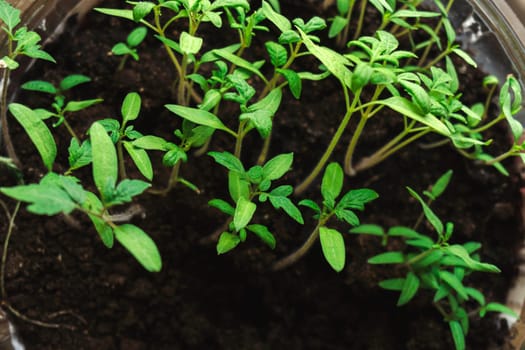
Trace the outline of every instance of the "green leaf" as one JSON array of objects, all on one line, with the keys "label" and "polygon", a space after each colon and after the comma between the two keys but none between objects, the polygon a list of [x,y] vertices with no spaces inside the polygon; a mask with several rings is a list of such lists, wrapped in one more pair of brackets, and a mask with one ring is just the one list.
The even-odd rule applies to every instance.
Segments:
[{"label": "green leaf", "polygon": [[92,160],[92,153],[91,144],[89,140],[84,141],[80,146],[78,142],[75,138],[72,138],[68,150],[69,155],[68,159],[70,170],[74,170],[89,164]]},{"label": "green leaf", "polygon": [[322,179],[321,190],[322,196],[324,200],[332,202],[338,197],[342,190],[344,174],[342,169],[339,164],[334,162],[329,164],[326,168]]},{"label": "green leaf", "polygon": [[155,4],[151,2],[144,1],[142,2],[135,3],[132,14],[133,14],[133,21],[138,22],[148,15],[153,9],[155,6]]},{"label": "green leaf", "polygon": [[242,179],[238,172],[230,171],[228,174],[228,186],[230,195],[233,201],[237,202],[240,197],[249,198],[250,194],[250,184],[247,180]]},{"label": "green leaf", "polygon": [[414,120],[423,124],[431,128],[435,132],[440,134],[444,136],[451,137],[452,135],[450,131],[444,123],[437,118],[431,114],[422,115],[417,107],[411,102],[404,98],[400,96],[393,96],[383,100],[376,101],[377,104],[382,104],[403,115]]},{"label": "green leaf", "polygon": [[359,219],[355,213],[353,211],[341,208],[336,208],[335,211],[336,217],[340,220],[342,220],[352,226],[358,226],[360,223]]},{"label": "green leaf", "polygon": [[417,292],[419,288],[420,282],[419,278],[411,271],[407,273],[407,274],[403,284],[403,288],[397,303],[397,306],[401,306],[407,303],[414,297]]},{"label": "green leaf", "polygon": [[243,68],[252,73],[256,75],[266,82],[267,80],[261,72],[256,65],[238,56],[223,48],[224,49],[218,49],[212,50],[213,54],[228,61],[241,68]]},{"label": "green leaf", "polygon": [[337,208],[364,210],[364,206],[365,204],[378,198],[378,194],[374,190],[363,188],[365,189],[357,189],[348,191],[341,199],[337,205]]},{"label": "green leaf", "polygon": [[408,81],[400,80],[400,84],[411,96],[416,105],[420,108],[424,115],[430,112],[431,108],[431,100],[428,94],[421,85]]},{"label": "green leaf", "polygon": [[248,112],[253,112],[259,110],[265,110],[269,111],[272,116],[276,113],[280,105],[282,98],[282,92],[280,88],[275,88],[270,91],[264,98],[248,107]]},{"label": "green leaf", "polygon": [[98,122],[94,122],[89,131],[92,149],[93,176],[96,187],[104,199],[110,198],[115,188],[118,177],[118,161],[115,147],[111,139],[103,126]]},{"label": "green leaf", "polygon": [[256,204],[241,196],[238,200],[236,206],[233,219],[233,223],[236,231],[239,231],[247,226],[251,220],[257,208]]},{"label": "green leaf", "polygon": [[8,56],[4,56],[0,61],[0,66],[4,66],[8,69],[10,70],[14,70],[18,68],[20,64]]},{"label": "green leaf", "polygon": [[330,24],[329,32],[328,34],[329,38],[333,38],[337,36],[348,24],[348,19],[340,16],[335,16],[333,19],[331,26]]},{"label": "green leaf", "polygon": [[469,54],[462,50],[458,48],[455,48],[451,51],[460,57],[468,64],[475,68],[477,68],[477,64]]},{"label": "green leaf", "polygon": [[405,284],[405,279],[403,278],[393,278],[395,279],[390,279],[384,280],[379,282],[379,286],[384,289],[389,290],[395,291],[399,291],[403,290],[404,282]]},{"label": "green leaf", "polygon": [[326,47],[316,45],[303,31],[299,29],[299,33],[300,33],[305,45],[310,53],[316,57],[334,76],[347,86],[350,87],[349,84],[351,78],[352,72],[345,66],[350,65],[350,61],[344,56],[337,52]]},{"label": "green leaf", "polygon": [[417,260],[411,263],[412,266],[416,268],[424,268],[428,267],[428,266],[436,263],[442,259],[444,254],[441,250],[437,249],[433,250],[428,250],[423,253],[419,254]]},{"label": "green leaf", "polygon": [[272,6],[265,1],[263,1],[262,4],[262,8],[261,10],[263,15],[278,28],[281,32],[285,32],[291,29],[291,22],[284,16],[273,10]]},{"label": "green leaf", "polygon": [[124,141],[123,144],[124,148],[125,148],[140,172],[145,178],[151,181],[153,178],[153,169],[150,158],[145,150],[134,146],[132,142]]},{"label": "green leaf", "polygon": [[367,63],[358,62],[354,70],[350,80],[350,87],[352,91],[357,91],[361,89],[367,85],[370,81],[374,71],[371,66]]},{"label": "green leaf", "polygon": [[409,187],[407,187],[407,189],[412,196],[419,201],[421,205],[426,218],[432,225],[436,231],[440,236],[444,233],[444,227],[442,222],[438,217],[418,194],[413,190]]},{"label": "green leaf", "polygon": [[391,227],[388,231],[388,235],[391,236],[398,236],[407,238],[412,239],[420,238],[422,237],[429,238],[427,237],[422,235],[410,228],[401,226],[393,226],[395,227]]},{"label": "green leaf", "polygon": [[450,272],[445,270],[440,270],[439,273],[440,278],[444,281],[452,288],[457,292],[459,296],[463,298],[464,300],[468,300],[468,296],[467,292],[460,279]]},{"label": "green leaf", "polygon": [[368,258],[368,263],[371,264],[401,264],[405,262],[405,258],[403,253],[398,251],[394,251],[390,252],[387,252],[379,254],[369,259]]},{"label": "green leaf", "polygon": [[120,226],[115,226],[114,231],[116,239],[128,250],[147,271],[152,272],[158,272],[161,270],[162,266],[161,256],[155,243],[143,230],[136,226],[131,224],[125,224]]},{"label": "green leaf", "polygon": [[9,106],[9,110],[21,125],[24,129],[35,146],[40,155],[42,160],[48,171],[51,171],[57,154],[57,147],[52,134],[48,127],[46,125],[33,110],[24,105],[16,103],[11,103]]},{"label": "green leaf", "polygon": [[282,45],[278,43],[271,41],[267,41],[265,44],[266,49],[268,52],[270,57],[270,61],[273,66],[277,68],[282,66],[285,65],[288,59],[288,54],[286,48]]},{"label": "green leaf", "polygon": [[245,173],[244,167],[241,161],[237,157],[230,153],[226,151],[222,152],[216,152],[212,151],[207,154],[212,157],[218,163],[223,166],[227,169],[241,174]]},{"label": "green leaf", "polygon": [[59,85],[61,91],[65,91],[77,86],[91,81],[91,78],[88,77],[84,75],[78,74],[67,75],[64,79],[63,78]]},{"label": "green leaf", "polygon": [[188,33],[184,31],[183,31],[180,36],[180,48],[184,54],[195,54],[199,52],[202,46],[203,42],[203,38],[193,36]]},{"label": "green leaf", "polygon": [[272,128],[272,118],[273,114],[270,111],[263,109],[259,110],[252,112],[243,113],[238,117],[241,121],[245,120],[249,120],[253,126],[256,128],[260,135],[263,139],[267,138],[271,132]]},{"label": "green leaf", "polygon": [[94,10],[100,13],[111,16],[118,17],[130,20],[133,20],[133,11],[128,9],[120,9],[100,8],[94,8]]},{"label": "green leaf", "polygon": [[121,114],[123,118],[124,123],[137,119],[140,112],[141,106],[141,98],[139,94],[135,92],[131,92],[126,95],[123,101],[121,109]]},{"label": "green leaf", "polygon": [[293,153],[287,153],[281,154],[276,156],[265,163],[263,167],[263,178],[270,180],[276,180],[281,178],[284,174],[290,170],[293,162]]},{"label": "green leaf", "polygon": [[276,245],[276,240],[272,233],[270,232],[266,226],[257,224],[254,224],[246,226],[246,230],[247,229],[255,234],[266,244],[272,249],[274,249]]},{"label": "green leaf", "polygon": [[294,71],[290,69],[276,69],[276,72],[281,73],[288,83],[288,84],[290,91],[294,97],[294,98],[299,99],[301,95],[302,89],[302,81],[300,75]]},{"label": "green leaf", "polygon": [[480,306],[484,306],[486,303],[486,301],[484,295],[478,290],[473,288],[467,287],[465,287],[465,289],[468,295],[478,302]]},{"label": "green leaf", "polygon": [[487,272],[494,273],[498,273],[502,271],[494,265],[486,263],[482,263],[473,259],[468,252],[463,246],[459,245],[451,245],[442,249],[447,252],[459,258],[471,269],[477,271]]},{"label": "green leaf", "polygon": [[107,205],[112,205],[126,203],[132,201],[132,198],[144,192],[147,188],[152,187],[150,183],[144,181],[133,179],[123,179],[117,186],[115,190],[110,198],[110,203],[107,203]]},{"label": "green leaf", "polygon": [[[88,214],[88,216],[92,222],[100,238],[104,245],[108,248],[112,248],[114,244],[114,235],[113,228],[104,220],[99,216],[91,214]],[[102,203],[98,197],[94,194],[90,192],[86,192],[86,201],[83,205],[83,207],[93,212],[102,214],[104,211],[104,207]]]},{"label": "green leaf", "polygon": [[200,109],[178,105],[169,105],[164,105],[168,110],[177,115],[196,124],[207,126],[216,129],[225,131],[235,136],[237,136],[235,132],[226,127],[218,117],[211,113]]},{"label": "green leaf", "polygon": [[0,18],[5,24],[7,26],[8,32],[12,32],[15,27],[20,23],[20,10],[12,6],[6,1],[0,1]]},{"label": "green leaf", "polygon": [[304,199],[299,202],[298,205],[305,206],[313,210],[317,213],[315,214],[320,214],[321,212],[321,208],[313,201],[308,199]]},{"label": "green leaf", "polygon": [[246,0],[215,0],[210,6],[208,10],[213,11],[220,8],[229,7],[241,7],[245,10],[249,10],[250,9],[250,5],[248,1]]},{"label": "green leaf", "polygon": [[222,212],[230,216],[233,216],[235,212],[235,208],[234,208],[227,202],[223,200],[219,199],[213,199],[208,202],[208,206],[214,207],[218,209]]},{"label": "green leaf", "polygon": [[145,38],[147,34],[147,28],[141,26],[136,28],[127,36],[126,43],[132,48],[134,48],[138,46],[142,43]]},{"label": "green leaf", "polygon": [[482,307],[480,311],[480,317],[484,317],[487,311],[488,312],[497,312],[510,315],[511,316],[519,319],[519,315],[514,311],[506,306],[499,303],[491,302]]},{"label": "green leaf", "polygon": [[463,329],[459,321],[454,320],[450,320],[452,321],[449,321],[449,327],[452,335],[456,350],[464,350],[466,347],[465,341],[465,337],[463,331]]},{"label": "green leaf", "polygon": [[77,205],[66,191],[62,188],[56,185],[30,184],[31,185],[26,185],[11,187],[1,187],[0,191],[11,198],[30,203],[27,210],[33,213],[41,215],[55,215],[59,213],[64,213],[69,214],[75,209]]},{"label": "green leaf", "polygon": [[270,202],[275,209],[279,209],[281,208],[293,219],[299,223],[303,225],[304,220],[300,211],[293,203],[288,197],[293,191],[293,187],[286,185],[282,185],[273,190],[268,194],[264,194],[268,196]]},{"label": "green leaf", "polygon": [[79,101],[69,101],[63,111],[64,112],[74,112],[82,110],[92,106],[99,103],[103,101],[103,99],[102,99],[96,98],[98,99],[94,99]]},{"label": "green leaf", "polygon": [[345,264],[346,252],[345,247],[344,240],[341,233],[334,229],[332,229],[322,226],[319,230],[319,235],[323,253],[325,258],[332,268],[337,272],[339,272],[343,270]]},{"label": "green leaf", "polygon": [[436,199],[444,192],[448,185],[450,181],[453,174],[453,170],[448,170],[447,172],[440,177],[432,187],[430,191],[432,201]]},{"label": "green leaf", "polygon": [[131,142],[133,146],[147,150],[153,150],[166,151],[170,150],[171,143],[160,137],[151,135],[147,135],[136,139]]},{"label": "green leaf", "polygon": [[349,233],[356,234],[365,234],[378,236],[382,236],[385,234],[384,230],[381,226],[373,224],[365,224],[352,228],[349,232]]},{"label": "green leaf", "polygon": [[239,236],[227,232],[223,232],[220,236],[216,247],[217,253],[218,255],[223,254],[235,248],[241,241],[239,237]]},{"label": "green leaf", "polygon": [[51,94],[53,95],[57,93],[57,91],[54,85],[46,81],[36,80],[32,81],[29,81],[25,83],[20,86],[22,89],[27,90],[41,92]]}]

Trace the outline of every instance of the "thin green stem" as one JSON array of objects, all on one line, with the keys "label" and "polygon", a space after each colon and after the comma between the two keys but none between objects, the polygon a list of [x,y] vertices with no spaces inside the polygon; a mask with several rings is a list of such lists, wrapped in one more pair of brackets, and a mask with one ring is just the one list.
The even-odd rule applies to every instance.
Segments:
[{"label": "thin green stem", "polygon": [[242,145],[245,134],[245,128],[248,122],[247,120],[244,120],[239,123],[239,125],[236,140],[235,148],[234,151],[234,155],[238,158],[240,159],[242,150]]},{"label": "thin green stem", "polygon": [[502,113],[492,120],[486,124],[475,129],[473,129],[469,131],[468,132],[473,134],[482,132],[489,129],[496,124],[505,119],[505,117],[503,113]]},{"label": "thin green stem", "polygon": [[346,15],[346,19],[347,23],[343,31],[341,34],[337,36],[337,40],[336,44],[340,47],[344,47],[348,40],[349,31],[351,19],[353,13],[353,9],[355,4],[355,0],[350,0],[349,3],[349,7],[348,11]]},{"label": "thin green stem", "polygon": [[[2,136],[4,145],[6,149],[7,155],[12,160],[15,165],[19,168],[21,167],[21,162],[17,155],[12,142],[9,130],[7,116],[7,110],[8,88],[10,76],[10,69],[5,66],[2,76],[2,91],[0,111],[0,126],[2,129]],[[13,51],[12,47],[13,43],[10,35],[8,35],[8,56],[12,59]]]},{"label": "thin green stem", "polygon": [[122,180],[127,178],[127,175],[125,165],[123,149],[122,141],[120,140],[119,140],[116,145],[118,161],[118,165],[120,178]]},{"label": "thin green stem", "polygon": [[163,196],[167,194],[174,188],[177,183],[179,179],[179,175],[182,162],[180,159],[173,167],[169,177],[167,187],[161,190],[150,190],[147,192],[154,194]]},{"label": "thin green stem", "polygon": [[117,71],[122,71],[129,57],[129,54],[125,54],[121,59],[117,68]]},{"label": "thin green stem", "polygon": [[[419,66],[422,66],[427,59],[434,42],[429,43],[425,48],[425,50],[423,53],[420,57],[419,62]],[[441,19],[436,26],[434,30],[435,33],[439,33],[443,25],[443,21]],[[447,5],[445,10],[446,10],[447,15],[449,12],[451,7],[452,7],[454,0],[450,0]],[[427,65],[427,68],[431,66],[433,65]],[[439,60],[435,60],[433,61],[439,62]]]},{"label": "thin green stem", "polygon": [[12,214],[11,215],[7,212],[9,220],[7,231],[3,246],[1,266],[0,273],[0,288],[2,295],[2,300],[5,301],[7,297],[7,294],[5,286],[5,279],[6,275],[5,273],[6,265],[8,250],[10,239],[14,229],[15,223],[14,223],[21,204],[21,201],[17,202]]},{"label": "thin green stem", "polygon": [[366,11],[367,4],[367,0],[362,0],[361,3],[359,18],[358,20],[356,29],[354,33],[353,39],[356,40],[361,34],[362,29],[365,15]]},{"label": "thin green stem", "polygon": [[79,138],[72,127],[71,126],[65,117],[64,115],[63,117],[63,123],[66,128],[71,136],[78,142],[80,143],[80,139]]},{"label": "thin green stem", "polygon": [[295,188],[295,194],[301,194],[312,183],[322,170],[332,154],[341,137],[347,126],[353,114],[361,93],[361,88],[356,92],[350,106],[349,103],[348,89],[345,84],[341,82],[343,88],[347,110],[343,118],[332,139],[321,158],[310,174],[309,174],[305,180]]},{"label": "thin green stem", "polygon": [[301,247],[294,252],[287,256],[279,260],[272,266],[272,270],[276,271],[281,270],[293,264],[303,257],[309,250],[316,241],[319,235],[319,229],[326,224],[326,222],[330,219],[331,215],[329,215],[324,218],[320,219],[315,227]]},{"label": "thin green stem", "polygon": [[[366,123],[371,116],[373,105],[371,105],[365,110],[367,111],[362,112],[361,117],[352,137],[347,149],[344,160],[344,167],[346,174],[351,175],[355,175],[355,171],[352,167],[353,159],[354,152],[366,124]],[[378,99],[384,87],[377,86],[375,90],[372,99],[374,101]]]},{"label": "thin green stem", "polygon": [[355,167],[355,171],[359,172],[374,166],[388,158],[391,155],[401,149],[430,132],[430,130],[426,129],[419,132],[413,136],[405,140],[390,148],[383,148],[376,152],[371,156],[365,158],[360,161]]}]

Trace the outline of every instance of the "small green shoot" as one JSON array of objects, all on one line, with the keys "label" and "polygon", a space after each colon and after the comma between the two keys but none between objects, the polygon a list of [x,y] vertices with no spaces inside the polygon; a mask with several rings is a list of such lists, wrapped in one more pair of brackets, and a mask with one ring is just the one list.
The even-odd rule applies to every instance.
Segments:
[{"label": "small green shoot", "polygon": [[[415,297],[419,291],[426,289],[434,292],[433,304],[448,324],[452,335],[456,350],[465,350],[465,337],[469,328],[469,316],[473,312],[467,310],[468,302],[472,300],[478,304],[474,311],[482,318],[489,311],[508,313],[516,317],[515,313],[503,305],[496,303],[487,303],[482,293],[478,290],[465,285],[465,277],[475,272],[500,273],[499,268],[492,264],[481,262],[478,251],[482,246],[477,242],[469,242],[462,244],[454,244],[450,242],[454,228],[453,224],[448,221],[445,225],[418,193],[411,188],[407,188],[411,196],[420,203],[425,218],[434,230],[437,238],[433,239],[411,228],[399,226],[393,227],[386,231],[375,225],[361,225],[349,231],[354,234],[368,234],[382,237],[385,247],[390,239],[403,239],[407,247],[406,251],[390,251],[376,255],[367,261],[371,264],[398,264],[406,269],[406,277],[389,279],[379,282],[380,287],[389,290],[399,292],[398,306],[405,305]],[[448,184],[452,173],[448,171],[429,190],[424,192],[431,202],[436,199],[443,193]]]},{"label": "small green shoot", "polygon": [[221,199],[213,199],[208,204],[218,209],[230,217],[230,224],[227,230],[220,235],[217,245],[217,253],[222,254],[234,249],[238,244],[245,241],[248,232],[253,233],[271,248],[275,248],[276,241],[273,235],[266,225],[252,223],[258,206],[256,199],[260,204],[268,202],[277,210],[282,209],[287,215],[300,224],[304,223],[302,214],[289,197],[294,189],[288,185],[272,186],[272,182],[281,179],[291,168],[293,160],[293,154],[289,153],[278,155],[268,161],[263,165],[256,165],[246,169],[239,159],[229,152],[209,152],[216,162],[228,170],[228,183],[229,193],[233,204]]},{"label": "small green shoot", "polygon": [[65,95],[67,91],[79,85],[87,83],[91,81],[89,77],[79,74],[72,74],[63,78],[57,86],[49,82],[41,80],[37,80],[29,81],[21,85],[21,88],[25,90],[34,91],[49,94],[54,97],[54,101],[51,106],[53,110],[43,109],[42,107],[33,111],[38,114],[42,120],[54,117],[57,121],[53,123],[53,127],[57,127],[62,124],[66,127],[71,136],[78,141],[80,140],[75,132],[66,118],[66,113],[74,113],[90,107],[103,101],[99,98],[79,101],[67,101]]},{"label": "small green shoot", "polygon": [[127,37],[125,42],[119,42],[112,47],[111,52],[114,55],[122,57],[118,66],[117,71],[119,71],[123,69],[125,65],[128,58],[131,57],[136,61],[140,60],[137,48],[143,42],[146,37],[147,33],[147,28],[141,26],[133,29]]},{"label": "small green shoot", "polygon": [[342,271],[345,265],[346,255],[345,244],[343,234],[336,230],[327,226],[330,219],[334,218],[353,227],[359,225],[360,221],[355,211],[363,211],[366,204],[378,198],[378,194],[373,190],[364,188],[360,189],[350,190],[340,197],[343,187],[344,172],[338,163],[330,163],[326,168],[325,172],[322,179],[321,190],[323,201],[321,206],[311,200],[303,200],[298,204],[312,209],[315,213],[314,217],[318,221],[316,226],[302,246],[293,253],[275,263],[273,267],[274,270],[279,270],[289,266],[305,255],[319,236],[323,253],[325,258],[331,267],[337,272]]}]

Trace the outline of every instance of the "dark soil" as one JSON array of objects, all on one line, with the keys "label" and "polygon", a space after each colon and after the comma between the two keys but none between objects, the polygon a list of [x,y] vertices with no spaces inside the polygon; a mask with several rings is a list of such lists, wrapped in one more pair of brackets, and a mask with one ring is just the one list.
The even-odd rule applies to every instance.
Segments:
[{"label": "dark soil", "polygon": [[[424,292],[407,306],[396,308],[397,295],[378,288],[378,282],[397,271],[368,265],[366,260],[383,250],[377,238],[347,236],[347,266],[337,275],[325,262],[318,244],[298,263],[281,272],[271,272],[271,263],[298,248],[316,223],[309,217],[304,227],[269,210],[256,219],[267,224],[277,236],[277,247],[274,252],[252,237],[230,254],[217,257],[214,244],[200,244],[201,240],[224,223],[223,215],[206,205],[209,198],[227,198],[225,172],[208,157],[191,158],[192,167],[183,167],[183,176],[199,186],[203,192],[199,195],[179,186],[165,198],[145,193],[139,200],[146,217],[132,220],[149,233],[159,247],[163,258],[162,273],[147,273],[119,244],[109,251],[104,247],[92,226],[82,216],[72,215],[82,224],[80,229],[72,227],[63,217],[37,217],[21,209],[9,251],[6,286],[9,303],[29,317],[43,321],[74,325],[77,330],[43,328],[12,317],[27,349],[343,349],[453,349],[448,327],[431,304],[432,295]],[[469,277],[469,284],[483,291],[488,300],[502,302],[517,269],[516,251],[522,238],[520,200],[521,178],[510,161],[504,164],[513,172],[509,177],[502,176],[493,169],[476,165],[445,146],[422,152],[419,144],[414,144],[373,169],[346,180],[346,189],[368,186],[381,194],[360,216],[362,223],[376,223],[384,226],[413,225],[420,213],[420,207],[407,193],[405,186],[410,186],[420,192],[447,170],[454,169],[454,176],[448,191],[432,206],[443,219],[455,223],[454,242],[475,240],[483,243],[482,259],[501,268],[502,274]],[[150,38],[140,51],[142,60],[129,62],[123,71],[114,73],[120,59],[107,55],[113,44],[124,39],[132,24],[92,12],[82,25],[69,27],[57,43],[47,47],[60,65],[36,64],[23,80],[42,79],[57,82],[68,74],[81,73],[94,78],[92,83],[74,89],[69,99],[103,98],[105,102],[71,118],[72,125],[82,137],[92,121],[102,118],[119,118],[120,103],[127,92],[139,91],[143,99],[143,111],[136,126],[139,131],[169,137],[181,121],[162,107],[174,101],[169,85],[174,74],[158,42]],[[301,103],[285,93],[285,100],[277,116],[271,154],[294,151],[296,163],[283,183],[298,184],[319,157],[341,118],[343,106],[337,84],[329,80],[317,83],[305,82]],[[467,342],[470,349],[490,349],[503,343],[507,328],[494,317],[480,319],[473,317]],[[23,131],[13,122],[11,126],[20,158],[25,161],[24,172],[27,181],[38,181],[45,171]],[[358,157],[369,154],[399,127],[397,118],[383,117],[371,123],[358,150]],[[485,92],[479,88],[483,74],[461,65],[464,96],[467,101],[483,100]],[[69,137],[64,128],[57,128],[56,140],[60,149],[56,172],[65,170]],[[15,100],[36,107],[47,106],[50,101],[36,93],[20,93]],[[493,154],[507,147],[507,131],[502,124],[494,129],[495,144]],[[253,134],[244,153],[245,163],[256,158],[261,143],[257,135]],[[307,18],[314,14],[311,7],[289,5],[284,11]],[[205,45],[221,45],[229,39],[210,33]],[[226,139],[215,137],[211,148],[231,150]],[[154,180],[156,187],[164,184],[169,172],[166,168]],[[304,197],[318,199],[319,184],[315,184]],[[75,174],[90,183],[90,169],[84,169]],[[337,150],[332,159],[342,161],[343,148]],[[115,8],[121,1],[114,0],[103,4]],[[130,163],[130,177],[140,178]],[[5,233],[7,223],[3,219],[1,229]],[[312,69],[312,62],[303,62]]]}]

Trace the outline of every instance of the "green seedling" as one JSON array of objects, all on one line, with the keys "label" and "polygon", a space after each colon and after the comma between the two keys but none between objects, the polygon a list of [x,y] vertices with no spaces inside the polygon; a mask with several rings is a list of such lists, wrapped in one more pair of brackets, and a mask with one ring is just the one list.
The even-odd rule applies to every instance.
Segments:
[{"label": "green seedling", "polygon": [[121,112],[122,122],[115,119],[103,119],[98,122],[104,126],[105,130],[109,133],[114,144],[116,144],[119,168],[119,172],[121,179],[127,178],[127,174],[125,166],[124,149],[125,149],[142,175],[151,182],[153,175],[153,168],[149,157],[145,149],[135,146],[132,141],[144,137],[141,133],[134,129],[134,126],[128,123],[136,120],[139,116],[141,107],[141,97],[137,92],[127,93],[124,99],[121,108]]},{"label": "green seedling", "polygon": [[337,163],[330,163],[326,168],[325,172],[322,179],[321,190],[323,201],[321,206],[311,200],[303,200],[298,203],[315,211],[315,217],[318,221],[316,226],[302,246],[298,250],[274,264],[273,269],[278,270],[289,266],[294,263],[307,253],[311,247],[319,237],[324,256],[331,267],[338,272],[342,271],[345,265],[346,255],[346,249],[343,235],[336,229],[327,227],[328,222],[333,218],[352,226],[357,226],[361,223],[355,212],[356,210],[363,211],[366,204],[378,198],[378,194],[374,191],[369,189],[361,189],[351,190],[347,192],[338,200],[343,188],[343,183],[344,175],[341,166]]},{"label": "green seedling", "polygon": [[[389,32],[399,37],[405,34],[414,32],[420,29],[422,29],[429,33],[434,37],[437,35],[431,30],[433,29],[422,23],[420,19],[437,17],[441,14],[430,11],[423,11],[416,9],[419,2],[407,1],[397,1],[402,5],[396,7],[396,1],[361,0],[359,7],[359,13],[355,29],[353,31],[353,38],[354,40],[361,36],[364,21],[367,7],[370,6],[374,7],[381,17],[381,23],[378,30],[386,30],[387,26],[392,26]],[[355,0],[336,0],[337,15],[330,19],[331,23],[328,34],[329,38],[336,38],[336,43],[340,48],[348,43],[351,19],[354,14]]]},{"label": "green seedling", "polygon": [[210,152],[209,154],[219,164],[225,167],[228,171],[228,189],[233,205],[223,199],[213,199],[208,204],[218,209],[229,216],[229,223],[228,230],[220,234],[217,246],[217,253],[222,254],[234,249],[238,244],[246,240],[248,231],[253,233],[271,248],[275,248],[276,242],[275,238],[266,225],[252,223],[257,208],[256,199],[260,203],[269,202],[276,210],[281,209],[294,220],[300,224],[304,223],[301,213],[289,197],[293,192],[293,188],[288,185],[282,185],[272,188],[272,182],[281,179],[291,168],[293,160],[293,154],[289,153],[276,156],[268,161],[263,165],[256,165],[246,169],[239,159],[229,152]]},{"label": "green seedling", "polygon": [[116,238],[138,261],[148,271],[160,271],[162,265],[160,255],[155,244],[143,230],[132,224],[117,224],[116,216],[111,215],[110,210],[115,206],[131,202],[133,198],[146,190],[151,185],[143,181],[126,179],[118,182],[118,165],[116,149],[110,137],[102,125],[96,121],[89,130],[92,155],[93,179],[99,194],[85,190],[75,177],[61,175],[51,172],[44,176],[38,184],[33,184],[0,188],[0,192],[17,200],[30,203],[27,209],[33,213],[41,215],[55,215],[61,213],[68,215],[76,210],[86,214],[92,222],[104,245],[110,249],[113,245]]},{"label": "green seedling", "polygon": [[[419,232],[412,228],[400,226],[392,227],[386,231],[382,227],[375,225],[363,225],[353,228],[350,232],[354,234],[362,234],[373,235],[381,237],[385,246],[391,239],[403,239],[407,247],[405,251],[388,251],[375,256],[367,260],[371,264],[401,265],[406,271],[405,277],[383,280],[379,284],[382,288],[400,293],[397,305],[401,306],[406,304],[414,298],[419,291],[426,289],[434,292],[433,304],[443,317],[449,326],[456,350],[465,350],[465,337],[469,329],[469,317],[476,313],[483,318],[487,312],[503,312],[517,317],[513,311],[501,304],[493,302],[487,302],[482,292],[465,284],[465,278],[475,272],[500,273],[499,268],[492,264],[481,262],[478,251],[482,245],[477,242],[469,242],[462,244],[454,244],[450,242],[454,228],[453,222],[444,223],[428,205],[440,196],[448,185],[453,172],[449,171],[439,178],[429,191],[425,191],[426,201],[415,191],[407,186],[410,195],[420,203],[424,217],[430,224],[436,235],[435,239]],[[471,300],[478,304],[474,311],[468,310]]]},{"label": "green seedling", "polygon": [[143,42],[146,37],[147,33],[147,27],[138,27],[133,30],[130,33],[127,37],[125,42],[120,42],[114,45],[111,50],[111,54],[118,56],[122,56],[117,71],[119,71],[123,69],[128,58],[131,57],[136,61],[140,60],[137,48]]},{"label": "green seedling", "polygon": [[8,86],[11,72],[19,67],[17,60],[21,56],[25,56],[36,59],[41,59],[55,63],[54,58],[42,49],[40,44],[41,38],[36,32],[28,30],[25,26],[19,27],[21,20],[20,15],[20,11],[12,6],[5,0],[0,0],[0,19],[2,23],[1,29],[7,34],[7,52],[5,56],[0,59],[0,69],[3,69],[2,78],[2,93],[0,101],[0,123],[2,126],[2,138],[5,145],[8,157],[11,158],[16,166],[20,167],[21,163],[17,155],[11,140],[8,124],[7,115]]},{"label": "green seedling", "polygon": [[56,86],[49,82],[40,80],[29,81],[21,85],[21,88],[25,90],[40,92],[52,95],[54,97],[54,101],[51,106],[53,111],[46,109],[39,108],[34,110],[43,120],[50,118],[58,119],[53,123],[53,127],[57,127],[62,124],[66,127],[71,136],[77,140],[77,143],[80,140],[66,118],[66,113],[74,113],[90,107],[103,101],[101,98],[78,101],[66,101],[65,92],[77,86],[90,82],[90,78],[84,75],[77,74],[73,74],[67,76],[61,80],[58,86]]}]

